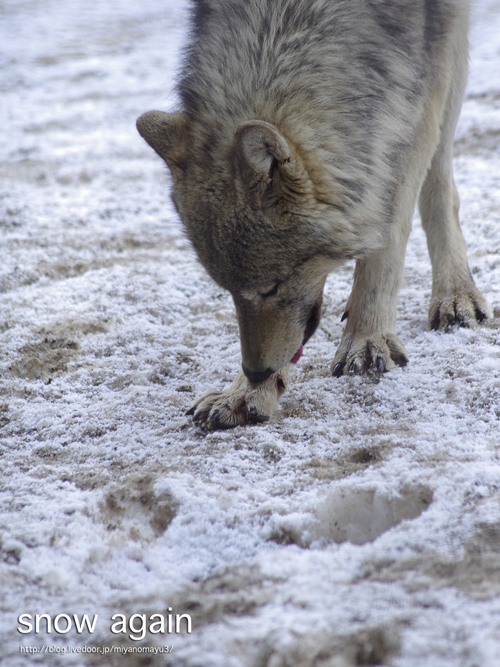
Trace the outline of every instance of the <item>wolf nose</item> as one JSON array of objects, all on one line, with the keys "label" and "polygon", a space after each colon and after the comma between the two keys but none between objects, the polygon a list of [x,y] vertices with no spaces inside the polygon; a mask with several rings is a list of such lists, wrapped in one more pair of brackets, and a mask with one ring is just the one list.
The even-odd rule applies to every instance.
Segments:
[{"label": "wolf nose", "polygon": [[259,383],[263,382],[269,378],[273,374],[273,370],[269,368],[264,371],[249,371],[242,363],[242,368],[245,375],[252,383]]}]

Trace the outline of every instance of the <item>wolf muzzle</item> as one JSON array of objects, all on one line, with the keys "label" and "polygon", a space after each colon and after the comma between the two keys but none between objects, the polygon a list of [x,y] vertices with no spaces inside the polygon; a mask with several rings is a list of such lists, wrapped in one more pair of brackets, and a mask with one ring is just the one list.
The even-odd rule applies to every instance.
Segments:
[{"label": "wolf muzzle", "polygon": [[268,379],[275,371],[269,368],[264,371],[254,371],[248,370],[242,363],[242,368],[245,375],[252,383],[261,383]]}]

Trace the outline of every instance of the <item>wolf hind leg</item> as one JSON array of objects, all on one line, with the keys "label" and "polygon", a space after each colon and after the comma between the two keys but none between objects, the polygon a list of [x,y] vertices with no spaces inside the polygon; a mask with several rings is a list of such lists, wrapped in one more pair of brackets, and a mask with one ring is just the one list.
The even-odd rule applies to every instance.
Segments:
[{"label": "wolf hind leg", "polygon": [[448,169],[437,159],[433,163],[422,189],[419,204],[423,225],[427,235],[428,245],[432,266],[432,293],[429,311],[429,321],[432,329],[448,329],[453,325],[471,327],[491,316],[490,308],[484,297],[478,290],[470,273],[466,253],[465,241],[459,225],[458,213],[459,201],[451,170],[451,160]]},{"label": "wolf hind leg", "polygon": [[432,329],[447,329],[452,325],[471,327],[491,316],[490,306],[476,287],[468,266],[465,242],[459,223],[459,198],[453,177],[452,163],[454,134],[461,106],[467,71],[467,50],[458,48],[453,63],[454,84],[451,85],[443,119],[440,140],[424,180],[419,197],[419,208],[423,227],[426,233],[428,248],[432,266],[432,293],[429,311],[429,321]]},{"label": "wolf hind leg", "polygon": [[187,413],[193,416],[193,421],[206,431],[231,428],[245,425],[262,423],[268,421],[276,409],[279,399],[286,389],[289,366],[287,365],[272,375],[265,381],[257,384],[251,383],[241,370],[229,388],[223,391],[210,391],[199,398]]}]

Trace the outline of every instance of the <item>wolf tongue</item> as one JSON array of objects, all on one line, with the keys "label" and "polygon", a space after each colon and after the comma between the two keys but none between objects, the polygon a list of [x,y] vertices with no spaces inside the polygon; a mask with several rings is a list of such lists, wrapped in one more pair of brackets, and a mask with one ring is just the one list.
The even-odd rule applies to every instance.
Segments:
[{"label": "wolf tongue", "polygon": [[299,360],[302,354],[303,350],[303,345],[301,345],[291,360],[291,364],[292,363],[296,364]]}]

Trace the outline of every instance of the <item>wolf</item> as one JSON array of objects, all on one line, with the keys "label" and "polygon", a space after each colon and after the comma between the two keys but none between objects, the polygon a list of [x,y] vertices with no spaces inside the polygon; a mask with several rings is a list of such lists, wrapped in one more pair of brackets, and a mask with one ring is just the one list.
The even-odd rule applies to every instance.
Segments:
[{"label": "wolf", "polygon": [[138,131],[171,170],[173,201],[199,259],[212,278],[233,296],[241,339],[242,369],[228,390],[205,393],[187,413],[206,431],[268,421],[287,385],[289,364],[297,361],[320,320],[323,289],[327,275],[348,259],[355,259],[353,286],[343,317],[346,324],[331,366],[332,374],[381,373],[409,363],[405,348],[394,332],[398,292],[402,281],[406,245],[417,200],[432,262],[432,291],[429,316],[431,329],[449,329],[452,325],[473,326],[490,316],[490,308],[471,277],[458,217],[459,200],[452,173],[453,138],[467,80],[469,0],[195,0],[192,4],[192,27],[178,86],[179,108],[174,112],[149,111],[137,120]]}]

